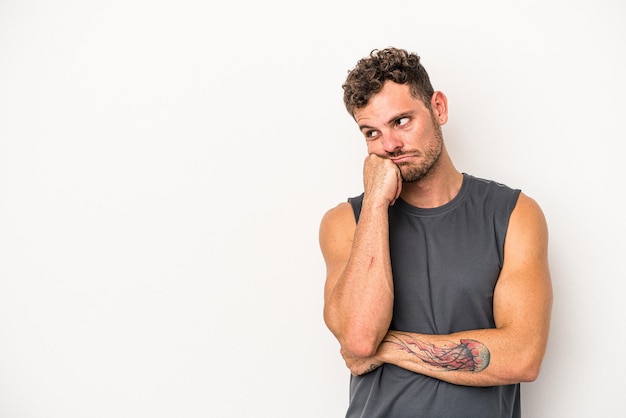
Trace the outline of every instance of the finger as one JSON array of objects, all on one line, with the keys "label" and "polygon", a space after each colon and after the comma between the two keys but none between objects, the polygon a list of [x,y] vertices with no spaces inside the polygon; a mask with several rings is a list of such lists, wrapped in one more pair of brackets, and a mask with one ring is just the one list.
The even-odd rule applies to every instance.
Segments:
[{"label": "finger", "polygon": [[403,182],[402,181],[402,177],[400,172],[398,169],[397,176],[397,183],[396,198],[394,201],[398,199],[401,193],[402,189]]},{"label": "finger", "polygon": [[401,193],[402,187],[402,178],[399,170],[396,166],[396,177],[397,183],[396,187],[395,196],[391,204],[393,206],[399,197]]}]

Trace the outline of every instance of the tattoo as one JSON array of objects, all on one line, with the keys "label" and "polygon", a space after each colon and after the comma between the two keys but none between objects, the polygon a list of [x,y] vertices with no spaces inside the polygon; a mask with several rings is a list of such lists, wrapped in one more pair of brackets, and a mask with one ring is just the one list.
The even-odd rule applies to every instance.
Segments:
[{"label": "tattoo", "polygon": [[449,343],[451,344],[440,347],[412,338],[409,335],[400,333],[394,333],[389,336],[395,339],[386,339],[384,342],[395,345],[399,349],[415,356],[428,365],[435,367],[435,370],[452,371],[464,371],[479,372],[485,369],[489,365],[490,359],[490,353],[487,347],[479,341],[468,339],[461,339],[459,344]]},{"label": "tattoo", "polygon": [[381,364],[377,364],[373,363],[362,373],[365,374],[369,373],[381,366]]}]

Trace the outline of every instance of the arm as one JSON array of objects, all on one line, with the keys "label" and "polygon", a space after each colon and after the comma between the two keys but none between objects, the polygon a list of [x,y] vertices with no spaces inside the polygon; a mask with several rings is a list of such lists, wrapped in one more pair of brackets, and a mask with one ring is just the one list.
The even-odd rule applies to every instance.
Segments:
[{"label": "arm", "polygon": [[395,200],[400,193],[401,181],[397,167],[389,160],[371,155],[365,159],[364,170],[365,195],[358,225],[356,225],[353,212],[349,203],[343,203],[327,212],[322,220],[320,228],[320,246],[326,263],[327,273],[324,295],[325,300],[324,313],[325,322],[341,344],[342,352],[358,357],[370,357],[375,353],[388,330],[391,319],[393,306],[393,284],[389,252],[388,227],[388,208]]},{"label": "arm", "polygon": [[547,344],[552,301],[552,292],[547,253],[548,234],[544,217],[538,205],[525,195],[521,195],[511,217],[506,237],[504,264],[494,292],[494,316],[496,325],[494,329],[473,330],[447,335],[429,335],[392,331],[388,332],[373,359],[366,361],[344,357],[354,375],[368,372],[368,364],[374,361],[391,363],[409,370],[456,384],[476,386],[485,386],[509,384],[536,380]]}]

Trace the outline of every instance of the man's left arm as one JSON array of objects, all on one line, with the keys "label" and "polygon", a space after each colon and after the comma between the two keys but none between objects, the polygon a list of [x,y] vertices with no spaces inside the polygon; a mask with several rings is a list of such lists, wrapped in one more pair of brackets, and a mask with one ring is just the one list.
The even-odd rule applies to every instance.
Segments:
[{"label": "man's left arm", "polygon": [[537,378],[547,345],[552,303],[552,289],[548,261],[548,231],[544,215],[535,201],[521,193],[517,203],[511,215],[505,242],[503,267],[494,291],[494,316],[496,327],[492,329],[471,330],[447,335],[428,335],[389,330],[374,357],[367,359],[357,359],[344,357],[348,366],[355,375],[367,373],[382,363],[390,363],[414,372],[426,375],[455,384],[474,386],[490,386],[532,381]]}]

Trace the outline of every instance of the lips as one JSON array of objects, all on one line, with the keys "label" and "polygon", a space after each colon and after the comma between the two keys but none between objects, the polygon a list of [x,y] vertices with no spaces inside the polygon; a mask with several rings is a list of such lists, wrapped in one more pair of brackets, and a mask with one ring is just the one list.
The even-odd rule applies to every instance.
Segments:
[{"label": "lips", "polygon": [[399,156],[390,158],[394,163],[399,164],[406,162],[411,159],[415,157],[414,155],[407,154]]}]

